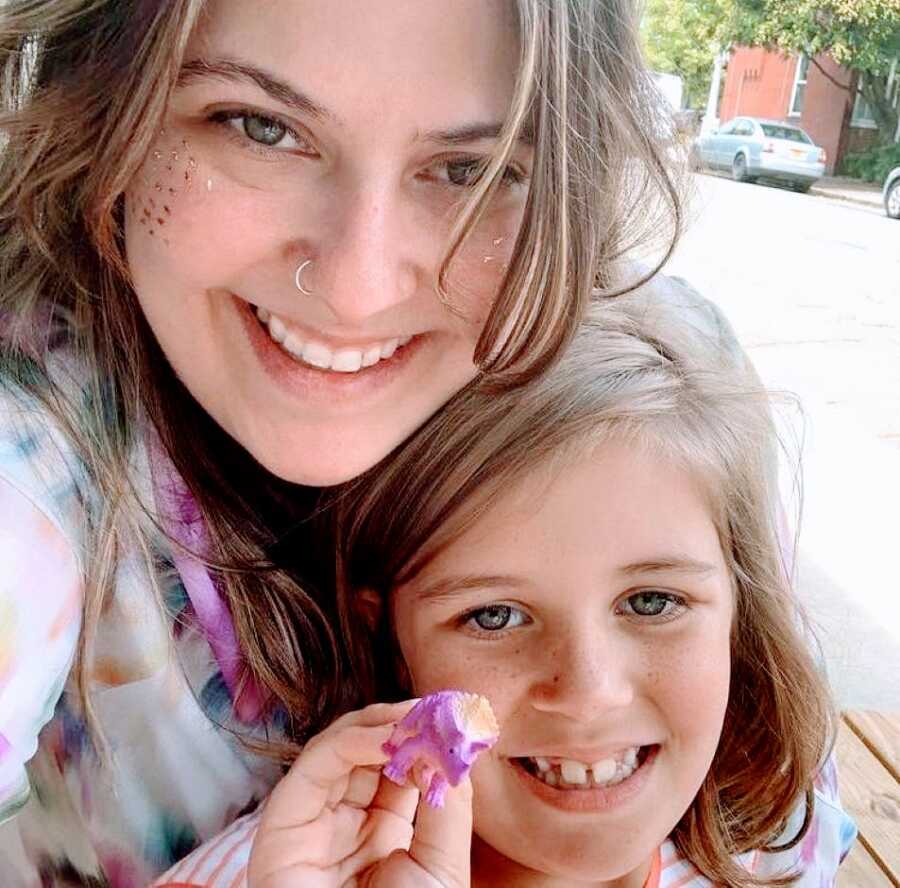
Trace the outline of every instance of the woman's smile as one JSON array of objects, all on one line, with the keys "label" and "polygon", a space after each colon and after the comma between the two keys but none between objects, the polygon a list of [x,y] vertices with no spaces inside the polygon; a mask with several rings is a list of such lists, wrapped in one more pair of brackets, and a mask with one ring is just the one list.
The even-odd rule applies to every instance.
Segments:
[{"label": "woman's smile", "polygon": [[323,409],[359,411],[362,399],[368,404],[375,398],[390,397],[392,387],[416,376],[415,361],[427,350],[434,334],[426,333],[410,336],[371,339],[362,345],[339,345],[324,335],[306,333],[293,326],[288,330],[287,324],[276,315],[234,297],[235,306],[260,366],[280,391],[307,404],[321,402]]}]

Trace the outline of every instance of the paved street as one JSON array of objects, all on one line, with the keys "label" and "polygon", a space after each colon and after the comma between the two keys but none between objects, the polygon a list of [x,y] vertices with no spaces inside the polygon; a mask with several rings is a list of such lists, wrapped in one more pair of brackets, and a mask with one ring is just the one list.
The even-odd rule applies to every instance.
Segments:
[{"label": "paved street", "polygon": [[813,616],[840,704],[900,710],[900,401],[900,225],[875,209],[762,185],[739,184],[720,177],[699,174],[693,224],[667,271],[685,277],[724,309],[768,386],[800,395],[804,409],[803,436],[804,482],[800,545],[800,594]]}]

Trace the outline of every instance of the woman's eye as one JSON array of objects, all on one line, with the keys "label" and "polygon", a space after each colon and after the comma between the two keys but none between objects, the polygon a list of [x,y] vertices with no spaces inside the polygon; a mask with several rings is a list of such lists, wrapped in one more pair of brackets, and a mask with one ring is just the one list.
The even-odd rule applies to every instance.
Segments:
[{"label": "woman's eye", "polygon": [[283,124],[276,120],[255,115],[243,118],[243,128],[246,135],[253,140],[271,147],[277,145],[287,133],[287,127]]},{"label": "woman's eye", "polygon": [[[445,173],[447,182],[453,186],[467,188],[475,186],[483,174],[486,164],[482,158],[462,158],[448,161],[442,164],[442,168]],[[524,176],[513,167],[508,165],[503,173],[503,185],[519,184],[524,180]]]},{"label": "woman's eye", "polygon": [[265,148],[276,148],[286,150],[309,150],[309,146],[303,141],[284,123],[277,119],[245,111],[222,111],[213,115],[212,119],[216,122],[227,126],[241,136],[245,137],[254,143]]},{"label": "woman's eye", "polygon": [[471,612],[467,616],[465,620],[466,624],[473,628],[488,632],[494,632],[524,624],[525,615],[519,610],[508,605],[491,605]]},{"label": "woman's eye", "polygon": [[640,617],[665,617],[674,616],[682,610],[685,606],[684,600],[678,596],[669,593],[657,591],[644,591],[632,595],[625,599],[627,613]]}]

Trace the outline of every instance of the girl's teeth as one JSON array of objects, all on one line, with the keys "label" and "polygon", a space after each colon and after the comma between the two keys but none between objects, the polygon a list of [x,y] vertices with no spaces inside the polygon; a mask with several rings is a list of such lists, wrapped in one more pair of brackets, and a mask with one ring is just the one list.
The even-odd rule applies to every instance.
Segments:
[{"label": "girl's teeth", "polygon": [[327,369],[344,373],[354,373],[363,368],[372,366],[382,360],[392,357],[398,348],[407,344],[412,337],[393,338],[383,343],[371,346],[367,349],[343,349],[334,351],[322,343],[314,342],[304,342],[294,331],[289,331],[286,325],[280,318],[260,306],[257,310],[257,316],[266,326],[271,338],[293,357],[319,369]]},{"label": "girl's teeth", "polygon": [[617,762],[613,759],[608,759],[597,762],[592,765],[591,770],[593,778],[596,783],[606,783],[613,779],[616,773],[617,767]]},{"label": "girl's teeth", "polygon": [[619,762],[616,758],[605,759],[589,765],[576,760],[560,759],[553,762],[543,757],[535,757],[531,759],[535,766],[537,777],[552,786],[584,788],[603,786],[612,786],[622,782],[632,775],[638,768],[638,755],[639,749],[635,747],[624,752]]},{"label": "girl's teeth", "polygon": [[584,785],[587,781],[587,768],[580,762],[572,760],[562,760],[560,767],[561,773],[563,780],[567,783],[575,785]]}]

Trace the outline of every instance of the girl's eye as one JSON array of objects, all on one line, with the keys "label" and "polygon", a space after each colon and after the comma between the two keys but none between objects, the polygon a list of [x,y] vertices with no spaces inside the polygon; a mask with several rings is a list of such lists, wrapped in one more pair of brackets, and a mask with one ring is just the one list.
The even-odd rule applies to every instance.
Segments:
[{"label": "girl's eye", "polygon": [[[442,169],[445,173],[447,182],[453,186],[468,188],[477,184],[485,168],[485,161],[480,158],[461,158],[448,161],[442,164]],[[519,184],[524,181],[524,175],[509,165],[503,172],[503,185],[510,185]]]},{"label": "girl's eye", "polygon": [[525,621],[525,615],[519,610],[508,605],[492,605],[469,612],[464,618],[465,625],[487,632],[494,632],[522,625]]},{"label": "girl's eye", "polygon": [[284,123],[277,119],[246,111],[235,110],[215,112],[211,119],[215,122],[227,127],[261,147],[283,150],[298,150],[307,151],[311,150],[309,145]]},{"label": "girl's eye", "polygon": [[624,600],[626,613],[633,616],[648,618],[672,618],[678,615],[686,605],[683,598],[672,593],[651,590],[635,593]]}]

